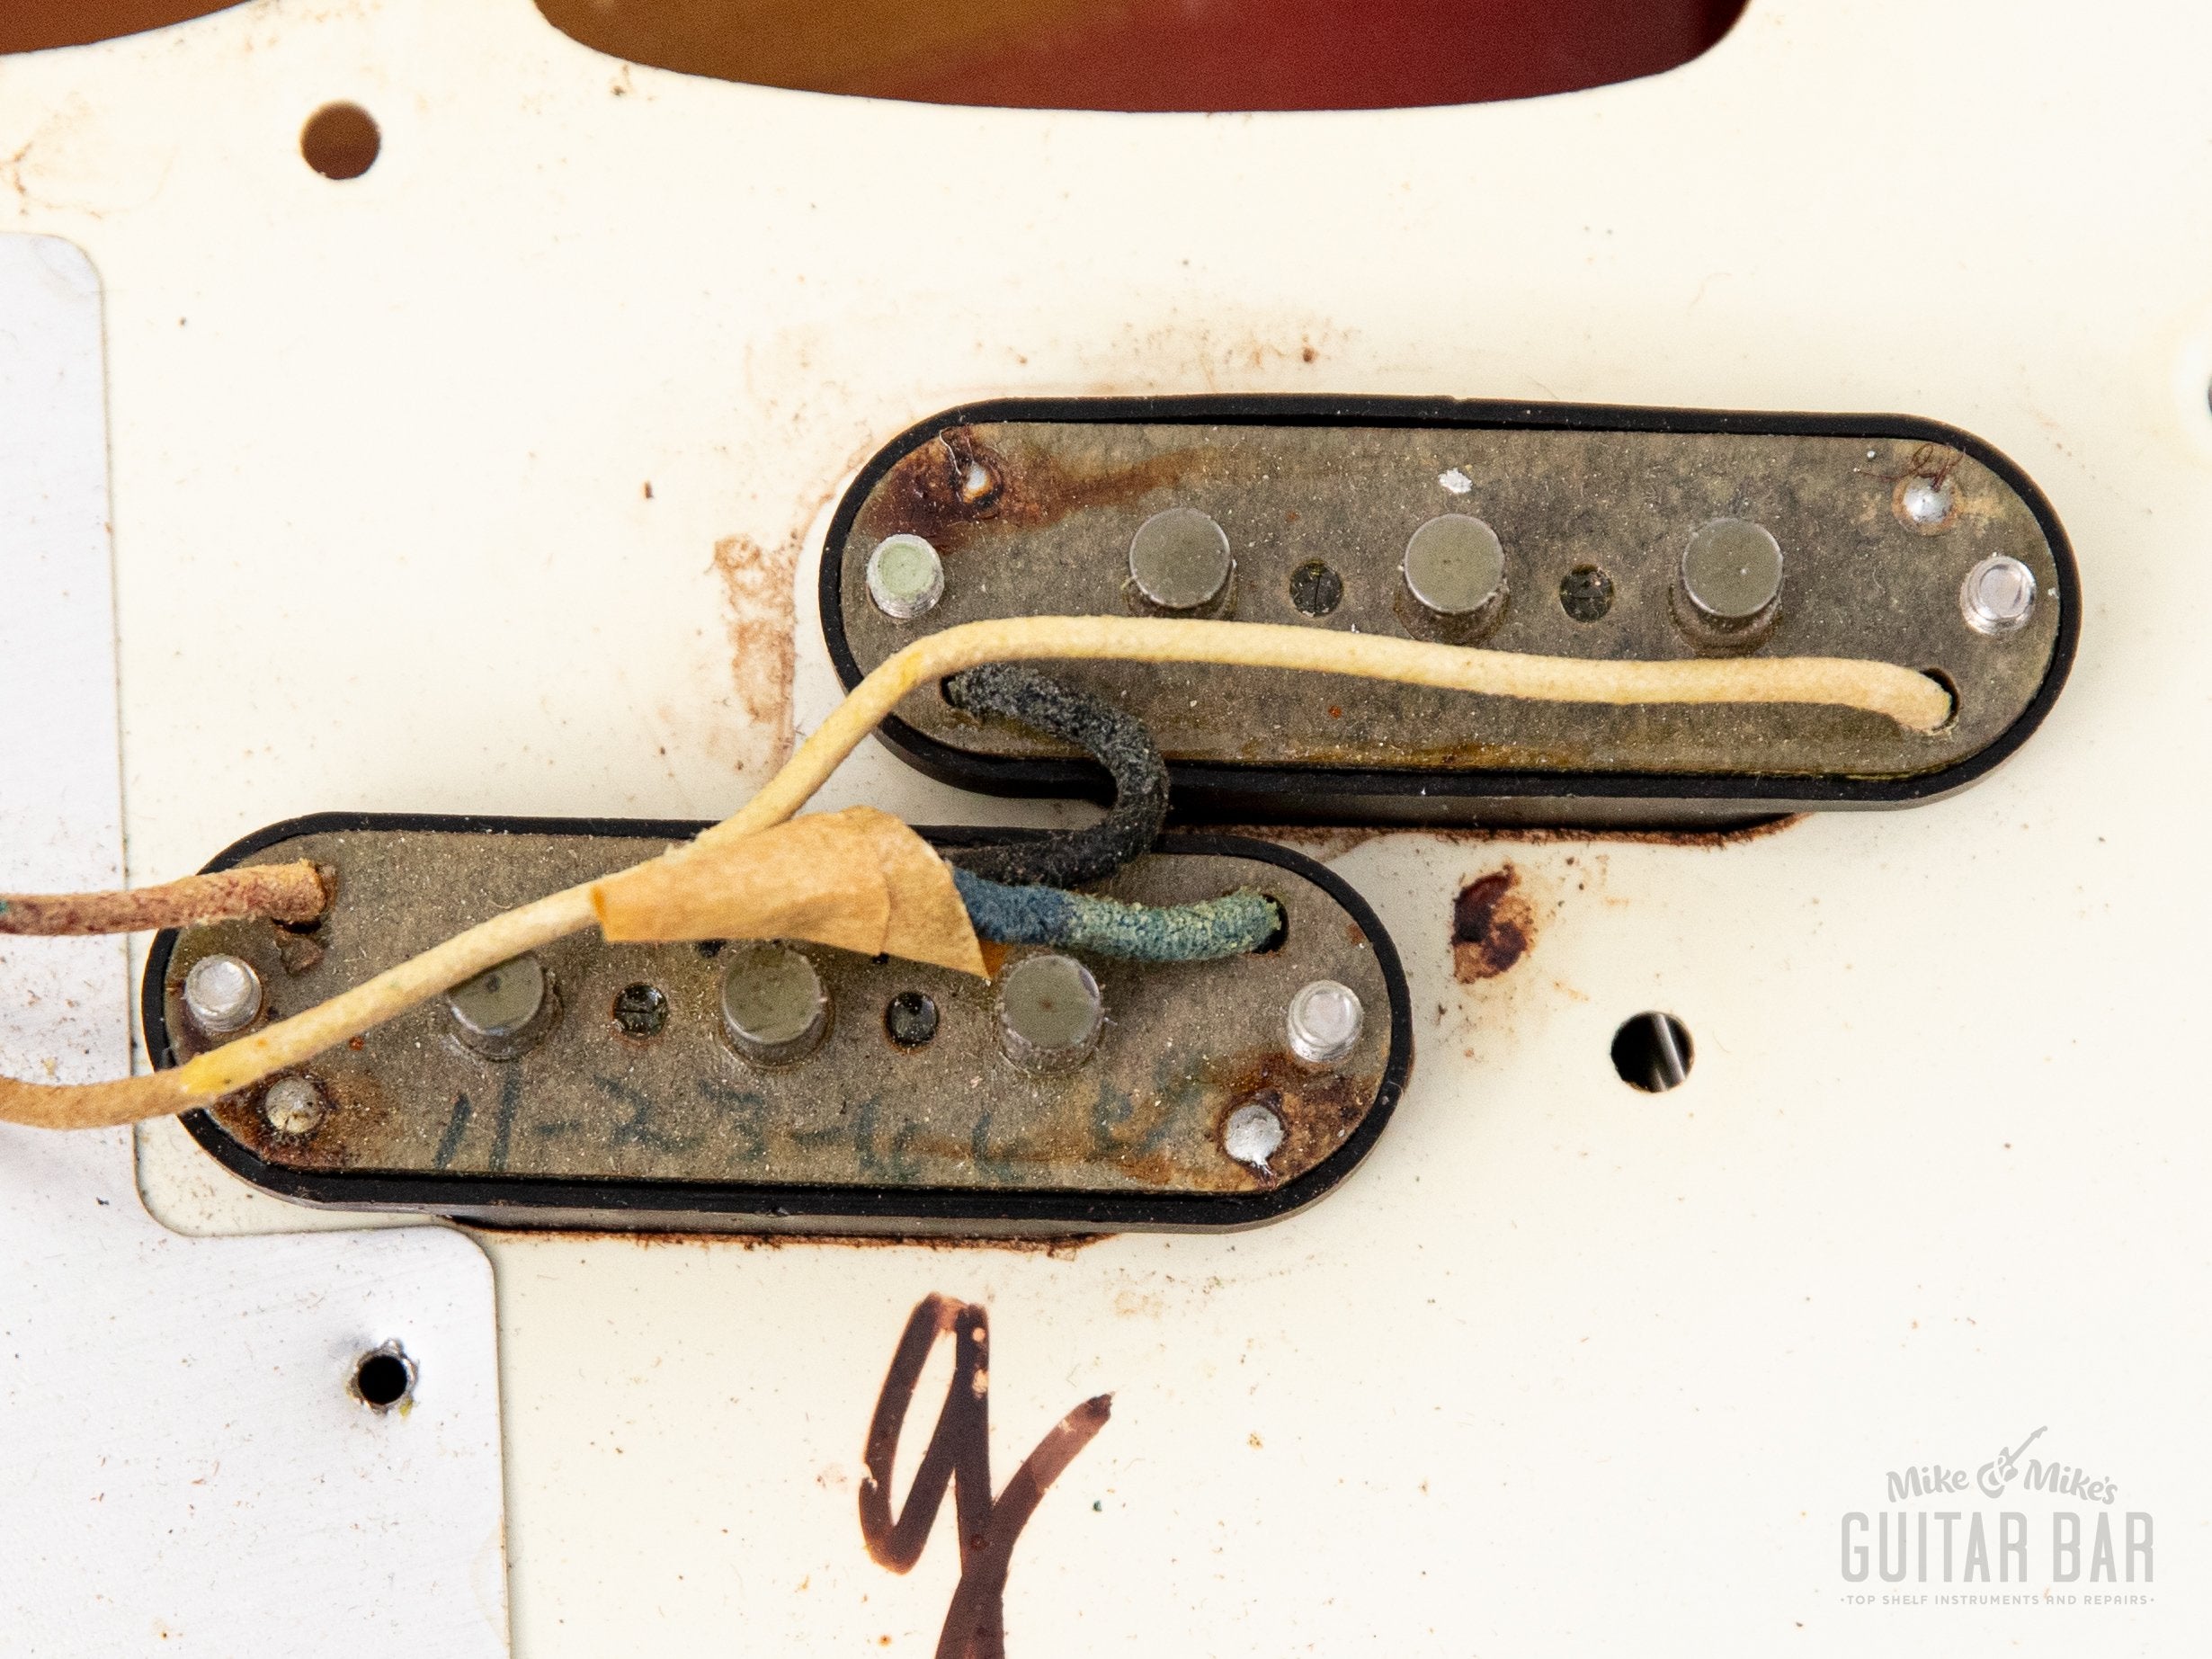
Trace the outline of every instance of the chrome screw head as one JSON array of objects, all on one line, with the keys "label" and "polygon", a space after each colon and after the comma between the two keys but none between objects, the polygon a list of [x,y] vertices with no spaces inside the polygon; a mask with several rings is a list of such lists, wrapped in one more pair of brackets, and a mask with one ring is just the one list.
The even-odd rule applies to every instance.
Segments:
[{"label": "chrome screw head", "polygon": [[1318,980],[1304,986],[1291,998],[1286,1012],[1286,1039],[1294,1054],[1309,1064],[1326,1066],[1344,1059],[1357,1048],[1363,1029],[1364,1009],[1357,992],[1333,980]]},{"label": "chrome screw head", "polygon": [[1958,507],[1957,490],[1950,477],[1915,474],[1902,480],[1895,494],[1895,509],[1899,519],[1909,528],[1924,534],[1934,534],[1950,526]]},{"label": "chrome screw head", "polygon": [[866,568],[866,583],[870,600],[881,613],[896,620],[909,620],[925,614],[938,604],[945,589],[942,559],[931,543],[918,535],[904,533],[888,537],[871,552]]},{"label": "chrome screw head", "polygon": [[235,956],[219,954],[200,959],[186,974],[182,995],[186,1012],[201,1030],[210,1036],[227,1036],[245,1029],[260,1015],[264,994],[258,976],[247,963]]},{"label": "chrome screw head", "polygon": [[2022,562],[2010,556],[1999,555],[1984,558],[1970,569],[1960,589],[1961,612],[1970,628],[1985,635],[1999,636],[2017,631],[2029,621],[2037,598],[2038,585],[2033,572]]}]

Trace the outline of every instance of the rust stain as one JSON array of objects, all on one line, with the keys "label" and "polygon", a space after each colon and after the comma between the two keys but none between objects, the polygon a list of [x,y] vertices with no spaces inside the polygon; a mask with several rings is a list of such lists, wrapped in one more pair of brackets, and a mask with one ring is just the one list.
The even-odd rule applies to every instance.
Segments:
[{"label": "rust stain", "polygon": [[[405,1117],[371,1067],[344,1060],[351,1045],[307,1067],[295,1067],[274,1075],[266,1082],[222,1098],[209,1108],[210,1114],[232,1137],[265,1162],[290,1170],[321,1173],[348,1171],[355,1166],[352,1136],[358,1131],[370,1145]],[[279,1135],[272,1129],[258,1106],[266,1087],[278,1077],[295,1075],[310,1075],[328,1099],[330,1113],[317,1128],[300,1137]],[[326,1132],[342,1125],[343,1133]]]},{"label": "rust stain", "polygon": [[799,1232],[761,1233],[500,1226],[491,1231],[501,1240],[520,1239],[562,1243],[627,1243],[644,1250],[668,1246],[736,1247],[746,1250],[820,1246],[875,1249],[915,1248],[935,1251],[993,1250],[1041,1255],[1056,1260],[1071,1260],[1084,1248],[1115,1235],[1106,1233],[1058,1235],[1045,1236],[977,1236],[949,1237]]},{"label": "rust stain", "polygon": [[1358,333],[1319,317],[1298,331],[1297,342],[1290,344],[1286,318],[1225,316],[1217,307],[1209,308],[1209,322],[1193,323],[1172,317],[1153,322],[1126,321],[1117,340],[1078,349],[1084,359],[1076,376],[1084,396],[1098,397],[1234,391],[1251,393],[1310,380],[1310,367],[1342,351]]},{"label": "rust stain", "polygon": [[1217,471],[1224,459],[1213,447],[1199,446],[1150,456],[1128,466],[1094,470],[1081,468],[1043,449],[1015,441],[998,448],[986,442],[972,427],[951,427],[905,454],[869,495],[860,526],[870,540],[902,533],[920,534],[943,555],[957,554],[982,525],[994,522],[1024,530],[1041,529],[1079,510],[1126,503],[1153,492],[1193,483]]},{"label": "rust stain", "polygon": [[1509,863],[1461,887],[1453,906],[1452,941],[1455,978],[1467,984],[1500,977],[1515,967],[1536,940],[1535,911],[1518,889],[1518,871]]},{"label": "rust stain", "polygon": [[[1057,1260],[1072,1260],[1079,1252],[1114,1235],[1102,1233],[1022,1237],[1013,1236],[941,1237],[788,1233],[744,1235],[741,1240],[745,1248],[780,1249],[803,1245],[832,1245],[853,1248],[918,1248],[934,1251],[963,1251],[982,1249],[1041,1255]],[[700,1235],[701,1242],[722,1242],[716,1235]]]},{"label": "rust stain", "polygon": [[1373,1088],[1339,1071],[1311,1069],[1286,1049],[1258,1050],[1208,1067],[1207,1081],[1224,1093],[1214,1127],[1217,1139],[1230,1114],[1240,1106],[1256,1102],[1272,1108],[1284,1125],[1285,1137],[1264,1173],[1223,1157],[1223,1187],[1271,1188],[1306,1173],[1336,1151],[1359,1126],[1372,1104]]},{"label": "rust stain", "polygon": [[22,177],[23,166],[37,140],[33,138],[25,140],[12,155],[0,159],[0,174],[17,198],[19,209],[28,209],[31,205],[30,194]]},{"label": "rust stain", "polygon": [[1669,846],[1688,849],[1718,850],[1759,841],[1797,826],[1811,815],[1797,814],[1717,830],[1492,826],[1379,826],[1305,825],[1223,825],[1217,833],[1296,847],[1326,863],[1377,839],[1422,837],[1449,844],[1515,843],[1531,845],[1610,843]]},{"label": "rust stain", "polygon": [[798,535],[771,549],[743,535],[723,539],[715,545],[712,563],[724,588],[736,694],[755,731],[765,737],[762,768],[772,772],[788,759],[794,739],[792,697],[795,656],[793,581],[800,548]]},{"label": "rust stain", "polygon": [[281,965],[288,975],[296,977],[309,972],[322,962],[326,953],[325,946],[317,939],[308,934],[296,934],[279,928],[274,930],[280,936],[277,947]]}]

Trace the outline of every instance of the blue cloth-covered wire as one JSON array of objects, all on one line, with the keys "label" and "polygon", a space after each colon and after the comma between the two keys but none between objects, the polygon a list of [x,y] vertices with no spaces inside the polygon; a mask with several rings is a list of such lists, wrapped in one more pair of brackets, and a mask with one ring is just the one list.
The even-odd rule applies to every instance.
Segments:
[{"label": "blue cloth-covered wire", "polygon": [[1284,919],[1275,900],[1248,888],[1217,898],[1173,906],[1146,906],[1046,887],[1005,885],[954,867],[954,881],[979,938],[999,943],[1058,946],[1123,959],[1150,962],[1206,961],[1248,953],[1263,947],[1279,932]]}]

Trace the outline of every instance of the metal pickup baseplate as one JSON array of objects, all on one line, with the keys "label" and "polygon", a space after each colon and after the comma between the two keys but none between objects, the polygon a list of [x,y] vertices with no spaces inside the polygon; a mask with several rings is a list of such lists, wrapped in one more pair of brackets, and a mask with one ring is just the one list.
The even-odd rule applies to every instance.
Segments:
[{"label": "metal pickup baseplate", "polygon": [[[495,1060],[470,1048],[443,999],[417,1007],[299,1069],[313,1093],[278,1078],[184,1119],[205,1149],[254,1185],[310,1204],[424,1210],[495,1225],[1004,1235],[1250,1226],[1312,1202],[1356,1164],[1386,1123],[1412,1063],[1408,995],[1392,943],[1357,893],[1308,858],[1242,837],[1173,835],[1097,889],[1122,899],[1168,905],[1255,887],[1279,900],[1289,924],[1273,950],[1219,962],[1150,966],[1090,959],[1107,1016],[1096,1052],[1064,1075],[1019,1071],[1001,1049],[996,985],[947,970],[800,945],[829,995],[828,1033],[803,1059],[770,1066],[740,1056],[725,1035],[719,993],[737,946],[611,944],[587,931],[536,951],[558,1014],[519,1057]],[[209,1047],[183,995],[192,965],[217,953],[243,960],[265,990],[261,1022],[307,1008],[503,909],[656,855],[699,831],[699,825],[330,816],[278,825],[231,848],[210,868],[309,858],[336,871],[336,901],[311,932],[244,921],[159,934],[147,966],[143,1005],[150,1053],[165,1066]],[[1366,1012],[1357,1046],[1334,1064],[1308,1064],[1286,1046],[1286,1009],[1301,987],[1325,979],[1351,988]],[[1256,1102],[1282,1133],[1262,1164],[1233,1155],[1227,1119]],[[935,1031],[916,1047],[892,1041],[888,1010],[903,993],[931,999]],[[923,832],[940,846],[1008,839],[1006,832]]]},{"label": "metal pickup baseplate", "polygon": [[[1180,812],[1271,820],[1709,823],[1824,807],[1897,805],[1949,792],[1984,774],[2026,738],[2061,687],[2074,648],[2079,606],[2074,560],[2051,508],[2018,468],[1969,433],[1908,417],[1786,415],[1388,399],[1206,398],[994,403],[946,412],[903,434],[868,463],[834,516],[821,565],[821,611],[830,651],[848,685],[925,632],[976,620],[1028,615],[1168,613],[1134,578],[1131,544],[1164,512],[1218,524],[1234,572],[1182,612],[1360,633],[1448,638],[1515,652],[1621,660],[1748,654],[1872,658],[1936,674],[1955,694],[1956,718],[1932,736],[1853,709],[1805,705],[1610,706],[1512,700],[1306,673],[1189,664],[1056,664],[1052,672],[1113,700],[1146,723],[1170,760]],[[1007,794],[1098,793],[1097,770],[1045,739],[965,715],[925,691],[907,698],[882,736],[916,766],[966,787]],[[1685,598],[1684,563],[1692,537],[1717,521],[1754,525],[1779,554],[1779,591],[1754,626],[1716,625]],[[1441,518],[1480,521],[1503,557],[1503,587],[1480,614],[1440,617],[1414,598],[1405,561],[1416,531]],[[870,593],[869,560],[892,537],[925,540],[941,566],[941,593],[914,615]],[[2034,583],[2027,614],[1986,629],[1965,611],[1965,586],[1987,559],[2017,560]]]}]

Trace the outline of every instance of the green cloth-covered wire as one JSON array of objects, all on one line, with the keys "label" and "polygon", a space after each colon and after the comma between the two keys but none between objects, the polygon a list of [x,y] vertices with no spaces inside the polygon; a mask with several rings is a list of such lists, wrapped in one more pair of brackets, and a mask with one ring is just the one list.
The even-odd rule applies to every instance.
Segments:
[{"label": "green cloth-covered wire", "polygon": [[978,936],[993,942],[1057,946],[1122,959],[1152,962],[1205,961],[1249,953],[1265,945],[1282,925],[1281,911],[1273,899],[1248,888],[1217,898],[1174,906],[1153,907],[1075,893],[1057,887],[1006,885],[954,868],[955,883]]}]

